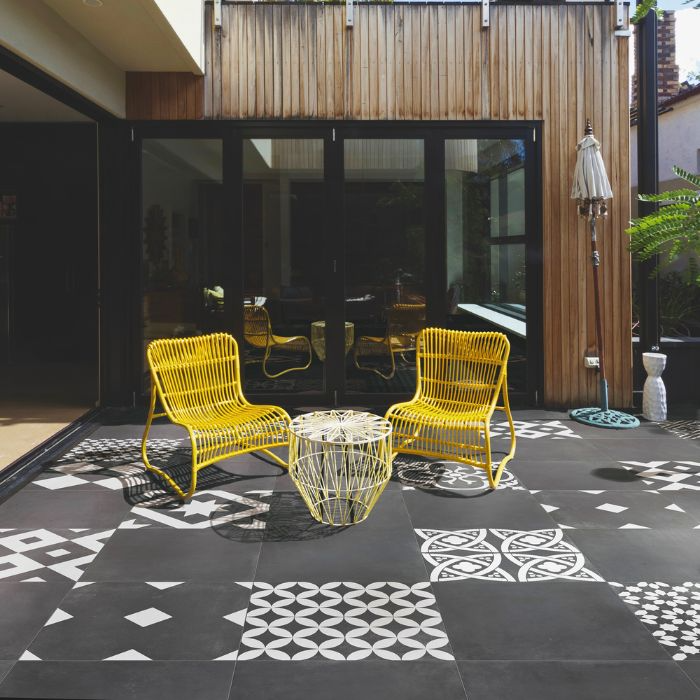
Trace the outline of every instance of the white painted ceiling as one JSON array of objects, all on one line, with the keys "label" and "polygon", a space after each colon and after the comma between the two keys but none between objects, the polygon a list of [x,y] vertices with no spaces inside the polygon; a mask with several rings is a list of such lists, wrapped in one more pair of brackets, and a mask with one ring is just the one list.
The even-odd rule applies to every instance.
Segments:
[{"label": "white painted ceiling", "polygon": [[102,0],[102,5],[97,7],[86,6],[81,0],[44,0],[45,4],[85,37],[116,65],[126,71],[197,71],[196,64],[181,43],[175,32],[152,0]]},{"label": "white painted ceiling", "polygon": [[29,85],[9,74],[0,70],[0,122],[90,122],[89,118]]}]

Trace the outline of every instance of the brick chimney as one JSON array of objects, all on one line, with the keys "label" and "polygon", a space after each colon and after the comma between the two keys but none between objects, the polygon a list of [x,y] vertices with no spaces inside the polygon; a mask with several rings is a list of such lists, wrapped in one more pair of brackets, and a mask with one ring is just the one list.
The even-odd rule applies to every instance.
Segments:
[{"label": "brick chimney", "polygon": [[[675,31],[675,11],[663,11],[663,18],[658,24],[658,32],[657,36],[658,46],[657,50],[658,72],[658,84],[657,103],[671,97],[677,95],[679,91],[679,70],[676,60]],[[635,41],[635,73],[632,77],[632,107],[636,106],[637,102],[636,47]]]}]

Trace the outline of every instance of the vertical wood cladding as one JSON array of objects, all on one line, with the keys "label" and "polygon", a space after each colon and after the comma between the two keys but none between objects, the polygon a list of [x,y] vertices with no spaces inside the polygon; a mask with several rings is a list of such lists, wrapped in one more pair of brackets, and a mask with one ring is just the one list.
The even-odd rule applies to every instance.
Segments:
[{"label": "vertical wood cladding", "polygon": [[182,72],[126,72],[126,112],[128,120],[171,120],[202,119],[204,115],[204,77]]},{"label": "vertical wood cladding", "polygon": [[[344,5],[251,3],[223,5],[223,28],[212,33],[208,20],[207,71],[204,80],[205,119],[537,120],[542,122],[543,201],[530,203],[542,208],[543,273],[544,389],[547,404],[565,406],[597,403],[597,375],[583,367],[584,352],[595,348],[595,333],[588,230],[569,197],[577,144],[589,116],[601,146],[615,196],[600,234],[604,326],[612,406],[629,406],[632,397],[631,304],[631,273],[625,230],[630,214],[629,173],[628,40],[614,36],[615,5],[491,5],[491,29],[482,31],[480,5],[356,4],[354,29],[345,29]],[[162,92],[166,80],[153,78],[151,99],[142,101],[165,118],[178,118],[171,107],[156,110],[156,87]]]}]

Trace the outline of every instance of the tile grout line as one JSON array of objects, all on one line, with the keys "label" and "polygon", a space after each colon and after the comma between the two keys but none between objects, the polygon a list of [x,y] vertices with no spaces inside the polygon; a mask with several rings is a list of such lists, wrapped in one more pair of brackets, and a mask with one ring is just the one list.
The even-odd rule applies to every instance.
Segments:
[{"label": "tile grout line", "polygon": [[[439,612],[445,635],[448,640],[453,657],[452,663],[456,670],[465,695],[465,700],[469,698],[463,678],[457,662],[456,654],[451,640],[448,634],[444,616],[439,604],[427,566],[421,550],[421,544],[418,540],[415,527],[404,497],[404,491],[400,490],[401,501],[407,516],[411,529],[414,538],[418,547],[418,552],[423,566],[426,573],[426,580],[430,587],[435,603],[435,607]],[[394,465],[392,460],[392,477]]]}]

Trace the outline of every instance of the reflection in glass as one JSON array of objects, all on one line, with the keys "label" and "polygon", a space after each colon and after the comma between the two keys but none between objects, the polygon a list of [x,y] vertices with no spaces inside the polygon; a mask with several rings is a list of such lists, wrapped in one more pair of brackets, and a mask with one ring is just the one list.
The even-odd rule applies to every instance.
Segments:
[{"label": "reflection in glass", "polygon": [[451,325],[459,329],[498,331],[506,333],[511,343],[509,382],[514,390],[525,390],[526,291],[525,147],[523,140],[445,140],[445,171],[447,242],[447,304]]},{"label": "reflection in glass", "polygon": [[245,390],[252,392],[295,392],[322,391],[324,384],[324,363],[311,348],[312,323],[325,320],[324,300],[322,292],[323,218],[324,196],[323,139],[245,139],[243,145],[243,237],[245,306],[244,310]]},{"label": "reflection in glass", "polygon": [[220,140],[188,139],[145,139],[142,148],[143,215],[142,226],[143,266],[143,323],[145,344],[156,338],[188,336],[221,329],[223,296],[221,285],[224,260],[223,253],[222,184],[222,146]]},{"label": "reflection in glass", "polygon": [[392,392],[407,393],[415,390],[415,337],[425,323],[424,268],[424,148],[422,139],[349,139],[344,142],[346,248],[346,284],[345,299],[346,321],[353,324],[355,341],[352,358],[348,357],[346,368],[348,392]]}]

